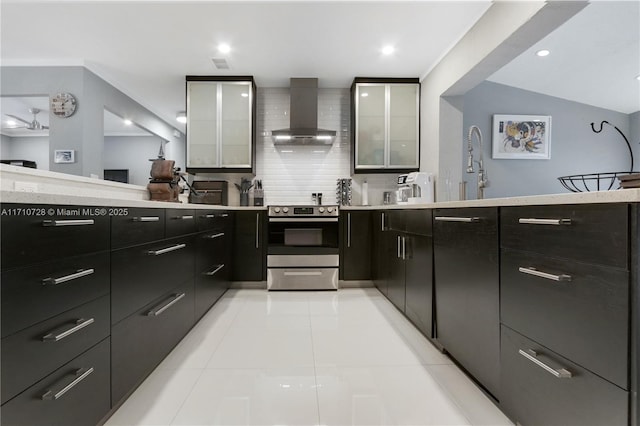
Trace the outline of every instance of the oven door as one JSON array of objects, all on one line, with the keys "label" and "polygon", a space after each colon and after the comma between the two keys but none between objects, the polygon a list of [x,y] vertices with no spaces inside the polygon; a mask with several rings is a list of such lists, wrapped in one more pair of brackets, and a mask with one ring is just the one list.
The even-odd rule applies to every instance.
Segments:
[{"label": "oven door", "polygon": [[268,228],[268,255],[318,255],[333,254],[337,255],[339,251],[338,240],[339,233],[338,222],[338,218],[270,218]]}]

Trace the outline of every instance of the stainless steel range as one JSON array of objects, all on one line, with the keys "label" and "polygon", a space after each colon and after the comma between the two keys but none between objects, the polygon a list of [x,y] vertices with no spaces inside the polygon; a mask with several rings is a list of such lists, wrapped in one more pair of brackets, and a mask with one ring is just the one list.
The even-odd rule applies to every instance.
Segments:
[{"label": "stainless steel range", "polygon": [[325,206],[319,205],[294,205],[290,206],[270,206],[268,212],[268,245],[267,268],[267,290],[336,290],[338,286],[339,244],[338,206],[334,205]]}]

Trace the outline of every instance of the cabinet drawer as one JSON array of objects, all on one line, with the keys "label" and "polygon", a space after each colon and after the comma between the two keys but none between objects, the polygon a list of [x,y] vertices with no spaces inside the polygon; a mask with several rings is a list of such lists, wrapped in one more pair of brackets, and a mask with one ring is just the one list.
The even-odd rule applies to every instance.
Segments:
[{"label": "cabinet drawer", "polygon": [[142,209],[144,208],[127,208],[127,215],[119,215],[111,217],[111,241],[112,249],[116,249],[145,243],[160,240],[164,238],[165,228],[165,213],[164,209],[156,208]]},{"label": "cabinet drawer", "polygon": [[163,295],[155,300],[112,328],[112,400],[114,405],[140,382],[171,350],[182,338],[194,324],[194,299],[193,284],[179,287]]},{"label": "cabinet drawer", "polygon": [[109,252],[103,252],[86,256],[80,256],[2,272],[1,279],[1,318],[2,338],[13,333],[101,296],[109,293],[110,289]]},{"label": "cabinet drawer", "polygon": [[555,257],[567,258],[585,262],[607,265],[626,269],[628,264],[628,204],[593,204],[589,205],[574,205],[507,207],[501,209],[501,247],[517,249],[540,253]]},{"label": "cabinet drawer", "polygon": [[212,230],[212,231],[201,233],[196,235],[196,249],[195,268],[196,274],[208,271],[213,264],[221,264],[226,263],[229,243],[230,241],[225,232],[221,230]]},{"label": "cabinet drawer", "polygon": [[112,300],[111,320],[113,325],[176,286],[186,281],[193,283],[195,249],[194,236],[181,237],[112,252],[111,292]]},{"label": "cabinet drawer", "polygon": [[628,370],[629,273],[624,270],[552,258],[532,253],[503,249],[501,260],[501,321],[507,325],[623,388],[628,388]]},{"label": "cabinet drawer", "polygon": [[432,210],[421,209],[419,210],[409,210],[405,211],[405,231],[408,233],[426,236],[430,236],[433,235],[432,226]]},{"label": "cabinet drawer", "polygon": [[110,332],[109,313],[109,296],[104,296],[96,300],[37,324],[22,331],[2,339],[2,403],[13,397],[23,390],[108,336]]},{"label": "cabinet drawer", "polygon": [[[22,210],[36,212],[44,211],[43,216],[24,215],[1,215],[2,238],[0,242],[2,263],[2,268],[6,269],[28,265],[71,256],[109,250],[109,228],[110,224],[108,215],[86,214],[100,208],[90,207],[68,206],[32,205],[3,205],[2,209],[12,209],[18,213]],[[51,209],[56,212],[52,215],[46,213]]]},{"label": "cabinet drawer", "polygon": [[195,316],[197,320],[208,311],[211,307],[224,293],[229,288],[230,280],[231,265],[223,263],[215,263],[197,274],[195,280]]},{"label": "cabinet drawer", "polygon": [[196,224],[196,211],[192,209],[166,209],[165,236],[169,238],[196,232],[197,229]]},{"label": "cabinet drawer", "polygon": [[[109,393],[110,383],[110,346],[108,338],[46,377],[10,401],[2,407],[2,425],[20,425],[31,426],[35,425],[84,426],[97,424],[110,410],[110,397]],[[62,389],[68,389],[63,394]]]},{"label": "cabinet drawer", "polygon": [[[628,425],[628,392],[584,369],[546,348],[502,325],[501,342],[501,378],[502,396],[500,406],[511,419],[523,425],[574,425],[579,426]],[[563,378],[554,376],[566,374],[563,370],[569,372],[572,376]]]},{"label": "cabinet drawer", "polygon": [[230,216],[229,212],[225,211],[217,210],[196,210],[196,219],[197,231],[201,231],[214,230],[218,229],[221,230],[225,228],[229,222]]}]

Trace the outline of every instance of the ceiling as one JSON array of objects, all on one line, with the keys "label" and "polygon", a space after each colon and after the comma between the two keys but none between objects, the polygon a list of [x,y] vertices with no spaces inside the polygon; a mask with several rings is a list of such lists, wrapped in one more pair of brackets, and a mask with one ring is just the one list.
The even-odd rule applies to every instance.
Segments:
[{"label": "ceiling", "polygon": [[[590,3],[587,7],[489,78],[491,81],[629,114],[640,110],[640,82],[636,78],[640,73],[640,1],[601,1]],[[541,49],[548,49],[551,53],[545,57],[538,57],[534,54]]]},{"label": "ceiling", "polygon": [[[449,51],[490,6],[491,1],[294,1],[174,1],[170,0],[152,1],[2,0],[1,13],[1,59],[3,65],[84,65],[174,126],[184,129],[175,119],[176,113],[185,109],[184,75],[254,75],[258,87],[288,87],[290,77],[318,77],[320,87],[347,88],[356,76],[422,77]],[[229,70],[216,70],[211,58],[225,58],[229,65]],[[232,49],[227,55],[217,52],[218,43],[228,43]],[[387,43],[396,47],[395,53],[385,56],[380,51]]]}]

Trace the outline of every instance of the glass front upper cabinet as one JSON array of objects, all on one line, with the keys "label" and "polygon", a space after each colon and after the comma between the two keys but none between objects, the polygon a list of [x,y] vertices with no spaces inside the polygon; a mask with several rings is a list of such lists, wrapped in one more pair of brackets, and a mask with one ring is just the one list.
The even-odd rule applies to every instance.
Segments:
[{"label": "glass front upper cabinet", "polygon": [[218,172],[253,172],[255,161],[255,85],[252,77],[219,77],[187,76],[187,133],[187,171],[191,173]]},{"label": "glass front upper cabinet", "polygon": [[392,172],[406,172],[419,170],[419,107],[420,85],[418,79],[400,79],[356,78],[352,86],[352,145],[354,172],[359,173]]}]

